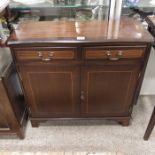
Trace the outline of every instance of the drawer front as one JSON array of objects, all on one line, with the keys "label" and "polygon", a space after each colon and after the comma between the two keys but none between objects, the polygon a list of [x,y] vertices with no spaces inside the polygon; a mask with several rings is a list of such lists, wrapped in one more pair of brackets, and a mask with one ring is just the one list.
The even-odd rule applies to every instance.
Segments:
[{"label": "drawer front", "polygon": [[30,49],[25,49],[15,50],[15,56],[17,61],[44,61],[61,60],[72,60],[77,58],[77,53],[75,48],[66,48],[62,49],[32,49],[34,50]]},{"label": "drawer front", "polygon": [[145,47],[142,47],[138,48],[132,48],[126,49],[128,48],[113,49],[115,48],[110,49],[106,48],[107,49],[103,48],[85,48],[85,59],[104,59],[115,60],[124,59],[122,58],[130,59],[143,58],[145,53]]}]

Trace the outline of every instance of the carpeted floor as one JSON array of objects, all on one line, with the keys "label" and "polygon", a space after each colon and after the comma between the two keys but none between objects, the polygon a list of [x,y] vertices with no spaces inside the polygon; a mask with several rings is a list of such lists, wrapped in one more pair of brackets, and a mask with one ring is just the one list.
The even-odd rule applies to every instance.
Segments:
[{"label": "carpeted floor", "polygon": [[38,128],[32,128],[29,122],[26,132],[26,137],[24,140],[14,139],[0,139],[0,151],[6,152],[12,152],[10,151],[19,152],[34,152],[41,151],[39,152],[60,151],[85,151],[96,152],[100,151],[107,152],[113,152],[117,155],[117,153],[124,155],[155,155],[155,129],[154,129],[150,138],[147,142],[143,140],[143,136],[151,115],[153,108],[155,104],[155,96],[140,96],[138,103],[134,108],[130,127],[124,127],[114,122],[108,121],[70,121],[54,122],[50,122],[43,124]]},{"label": "carpeted floor", "polygon": [[25,153],[21,152],[2,152],[0,155],[124,155],[120,153],[116,153],[102,152],[34,152],[36,153],[30,152],[23,152]]}]

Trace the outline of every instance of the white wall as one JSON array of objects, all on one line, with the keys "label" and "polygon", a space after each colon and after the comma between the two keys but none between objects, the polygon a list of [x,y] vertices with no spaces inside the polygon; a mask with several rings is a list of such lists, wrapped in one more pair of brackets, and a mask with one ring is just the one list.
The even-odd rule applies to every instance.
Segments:
[{"label": "white wall", "polygon": [[141,91],[141,95],[155,95],[155,50],[152,48],[150,56],[146,70],[143,83]]}]

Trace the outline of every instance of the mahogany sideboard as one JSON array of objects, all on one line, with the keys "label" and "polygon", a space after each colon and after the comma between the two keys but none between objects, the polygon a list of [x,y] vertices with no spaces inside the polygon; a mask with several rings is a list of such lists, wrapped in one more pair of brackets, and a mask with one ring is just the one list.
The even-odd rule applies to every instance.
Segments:
[{"label": "mahogany sideboard", "polygon": [[29,108],[30,119],[33,127],[37,127],[39,123],[50,120],[73,119],[109,119],[118,121],[124,126],[129,125],[129,121],[131,117],[133,106],[137,102],[146,67],[150,52],[151,46],[153,39],[151,35],[147,31],[139,22],[129,18],[122,18],[121,21],[101,21],[97,20],[91,21],[51,21],[35,22],[31,21],[22,23],[11,35],[8,41],[16,67],[20,76],[23,86],[27,104]]},{"label": "mahogany sideboard", "polygon": [[6,50],[2,50],[1,52],[0,50],[0,135],[3,136],[17,135],[20,139],[23,139],[24,137],[24,133],[27,120],[28,116],[26,108],[26,106],[23,94],[16,69],[12,62],[10,52]]}]

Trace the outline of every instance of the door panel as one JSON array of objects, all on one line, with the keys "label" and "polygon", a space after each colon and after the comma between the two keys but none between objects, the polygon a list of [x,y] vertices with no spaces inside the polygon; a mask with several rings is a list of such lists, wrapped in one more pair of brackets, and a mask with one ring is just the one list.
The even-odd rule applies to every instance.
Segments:
[{"label": "door panel", "polygon": [[135,91],[136,83],[138,76],[139,67],[137,66],[121,66],[115,65],[117,66],[98,66],[94,67],[88,66],[84,67],[83,72],[83,83],[82,81],[84,95],[83,108],[83,115],[86,116],[118,116],[123,114],[126,115],[129,113],[129,108],[132,102],[132,99]]},{"label": "door panel", "polygon": [[50,65],[46,66],[42,65],[43,66],[24,66],[20,68],[20,69],[22,73],[23,82],[26,94],[28,98],[28,102],[30,106],[30,109],[32,113],[32,117],[67,117],[72,116],[72,117],[76,116],[79,112],[79,80],[79,69],[76,67],[58,67]]}]

